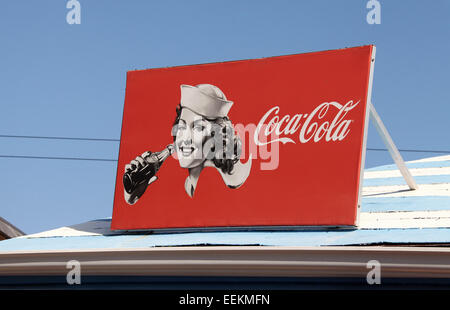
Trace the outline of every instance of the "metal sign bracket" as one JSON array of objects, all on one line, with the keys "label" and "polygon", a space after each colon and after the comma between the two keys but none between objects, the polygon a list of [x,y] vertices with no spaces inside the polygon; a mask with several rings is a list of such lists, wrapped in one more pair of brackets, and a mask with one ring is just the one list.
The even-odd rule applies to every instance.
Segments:
[{"label": "metal sign bracket", "polygon": [[419,189],[414,179],[406,165],[401,155],[388,132],[382,121],[380,117],[376,111],[373,104],[371,103],[369,104],[370,114],[370,118],[377,130],[379,134],[390,154],[393,160],[397,166],[405,180],[410,189],[413,190]]}]

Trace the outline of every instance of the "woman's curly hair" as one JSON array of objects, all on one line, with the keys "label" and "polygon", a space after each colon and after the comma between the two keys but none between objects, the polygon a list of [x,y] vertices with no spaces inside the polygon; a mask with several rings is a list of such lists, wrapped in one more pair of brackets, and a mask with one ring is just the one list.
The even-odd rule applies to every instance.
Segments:
[{"label": "woman's curly hair", "polygon": [[[214,165],[224,173],[230,174],[233,170],[234,166],[239,160],[241,154],[242,144],[240,138],[236,135],[231,122],[228,117],[221,117],[213,120],[205,119],[222,127],[223,141],[223,153],[220,157],[217,151],[216,153],[213,146],[211,151],[214,152],[214,156],[212,159]],[[172,128],[177,128],[178,123],[180,119],[181,113],[182,108],[180,104],[176,108],[176,117]],[[227,143],[230,143],[230,139],[233,143],[233,150],[231,158],[227,158],[225,152]],[[173,140],[175,143],[176,135],[173,131]],[[212,137],[216,133],[212,130]],[[227,136],[232,133],[231,137]]]}]

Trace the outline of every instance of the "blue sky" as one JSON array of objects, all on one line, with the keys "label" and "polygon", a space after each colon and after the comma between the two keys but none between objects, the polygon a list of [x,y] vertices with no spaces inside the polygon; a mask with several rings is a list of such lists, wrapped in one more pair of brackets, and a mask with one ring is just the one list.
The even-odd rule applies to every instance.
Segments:
[{"label": "blue sky", "polygon": [[[450,0],[381,1],[381,25],[369,25],[366,21],[366,0],[236,1],[132,1],[81,0],[81,25],[69,25],[66,21],[66,0],[46,0],[32,1],[15,0],[0,2],[0,135],[53,136],[119,139],[120,135],[126,77],[128,70],[254,58],[326,50],[375,43],[377,50],[372,100],[399,149],[449,150],[450,114],[449,72],[450,68]],[[32,233],[98,218],[110,217],[112,213],[116,162],[0,158],[0,168],[2,172],[0,215],[28,233]],[[101,158],[118,159],[119,142],[24,139],[0,137],[0,155]],[[387,152],[368,151],[366,167],[392,163]],[[369,148],[385,148],[372,125],[369,129],[368,144]],[[408,160],[443,154],[408,152],[401,154]]]}]

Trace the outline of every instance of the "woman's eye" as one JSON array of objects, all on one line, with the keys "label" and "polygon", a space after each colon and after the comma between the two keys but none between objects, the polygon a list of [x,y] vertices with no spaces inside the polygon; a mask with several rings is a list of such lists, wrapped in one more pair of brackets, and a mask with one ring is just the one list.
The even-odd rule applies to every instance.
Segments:
[{"label": "woman's eye", "polygon": [[203,131],[204,130],[204,126],[195,126],[194,129],[195,130],[199,132]]}]

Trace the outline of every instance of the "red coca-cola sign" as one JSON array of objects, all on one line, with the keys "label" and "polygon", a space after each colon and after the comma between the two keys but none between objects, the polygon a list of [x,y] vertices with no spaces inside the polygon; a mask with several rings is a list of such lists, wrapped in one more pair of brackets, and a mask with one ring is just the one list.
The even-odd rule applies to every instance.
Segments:
[{"label": "red coca-cola sign", "polygon": [[128,72],[122,130],[113,210],[112,229],[116,230],[220,228],[256,227],[261,228],[319,226],[356,226],[365,151],[365,145],[375,46],[363,46],[338,50],[238,61],[132,71]]}]

